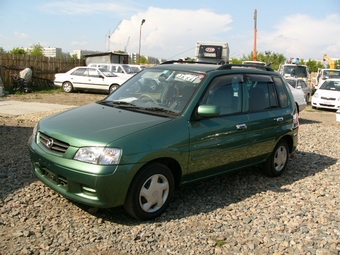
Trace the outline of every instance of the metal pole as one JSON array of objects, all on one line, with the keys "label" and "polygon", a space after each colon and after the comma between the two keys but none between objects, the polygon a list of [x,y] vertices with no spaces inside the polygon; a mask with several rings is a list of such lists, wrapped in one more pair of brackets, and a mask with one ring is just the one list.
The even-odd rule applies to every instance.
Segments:
[{"label": "metal pole", "polygon": [[256,51],[257,45],[257,9],[255,9],[254,16],[254,44],[253,59],[255,62],[257,59],[257,49]]},{"label": "metal pole", "polygon": [[138,59],[138,63],[140,66],[140,61],[141,47],[141,36],[142,26],[145,22],[145,20],[144,18],[141,22],[140,26],[140,30],[139,43],[139,48]]}]

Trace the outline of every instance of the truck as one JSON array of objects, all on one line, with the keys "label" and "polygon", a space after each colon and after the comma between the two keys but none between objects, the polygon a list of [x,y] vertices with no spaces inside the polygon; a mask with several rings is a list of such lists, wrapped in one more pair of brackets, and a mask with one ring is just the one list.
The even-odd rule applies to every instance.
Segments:
[{"label": "truck", "polygon": [[207,62],[219,64],[224,64],[229,63],[229,48],[228,43],[220,42],[196,42],[196,54],[195,52],[196,61],[201,62]]},{"label": "truck", "polygon": [[286,61],[286,63],[280,65],[279,69],[279,73],[285,77],[290,77],[301,78],[306,82],[308,83],[308,76],[310,72],[309,71],[308,67],[305,65],[300,65],[300,61],[299,58],[290,58],[290,59]]},{"label": "truck", "polygon": [[316,83],[314,84],[314,88],[317,89],[318,89],[321,84],[326,80],[330,78],[333,78],[340,79],[340,69],[326,69],[318,68],[316,79]]}]

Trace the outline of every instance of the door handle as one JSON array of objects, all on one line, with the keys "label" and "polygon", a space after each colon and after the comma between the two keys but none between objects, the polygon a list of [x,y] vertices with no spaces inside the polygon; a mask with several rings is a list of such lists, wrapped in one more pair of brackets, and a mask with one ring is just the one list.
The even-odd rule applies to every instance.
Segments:
[{"label": "door handle", "polygon": [[273,120],[276,120],[277,122],[281,122],[285,119],[283,117],[279,117]]},{"label": "door handle", "polygon": [[242,130],[247,129],[247,125],[245,124],[237,124],[236,127],[238,130]]}]

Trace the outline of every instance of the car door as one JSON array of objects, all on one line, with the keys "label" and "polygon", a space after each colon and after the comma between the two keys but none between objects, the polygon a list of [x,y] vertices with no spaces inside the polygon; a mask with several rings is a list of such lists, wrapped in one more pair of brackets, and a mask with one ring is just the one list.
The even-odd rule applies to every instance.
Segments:
[{"label": "car door", "polygon": [[106,84],[105,76],[97,69],[95,68],[88,68],[88,83],[86,84],[86,88],[90,90],[108,90],[109,84]]},{"label": "car door", "polygon": [[247,91],[246,91],[248,103],[246,107],[249,121],[247,123],[247,132],[249,140],[249,146],[247,152],[247,160],[245,164],[253,162],[253,163],[263,161],[273,150],[278,140],[284,133],[284,126],[291,122],[292,117],[291,112],[287,110],[288,104],[288,93],[283,81],[278,77],[273,77],[269,75],[246,75],[247,87]]},{"label": "car door", "polygon": [[189,166],[187,179],[198,179],[206,176],[213,175],[240,167],[243,160],[247,158],[247,149],[248,143],[247,136],[248,130],[244,127],[248,121],[247,114],[242,113],[242,109],[243,95],[240,81],[243,76],[225,75],[214,79],[210,84],[199,104],[200,105],[217,105],[220,109],[220,115],[193,121],[189,123],[190,143],[190,153]]},{"label": "car door", "polygon": [[88,81],[88,68],[86,67],[82,67],[78,68],[73,72],[70,75],[70,79],[72,83],[74,88],[77,89],[82,89],[87,86],[86,85]]}]

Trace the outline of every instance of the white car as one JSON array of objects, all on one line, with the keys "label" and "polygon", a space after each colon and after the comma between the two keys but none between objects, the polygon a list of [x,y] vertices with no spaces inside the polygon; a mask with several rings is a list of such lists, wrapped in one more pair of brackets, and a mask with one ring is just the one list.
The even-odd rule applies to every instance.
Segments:
[{"label": "white car", "polygon": [[298,112],[299,112],[303,111],[306,107],[307,104],[305,100],[305,93],[300,90],[293,87],[288,83],[290,89],[293,95],[297,108]]},{"label": "white car", "polygon": [[132,77],[135,73],[133,69],[128,65],[127,64],[109,63],[91,63],[86,66],[91,67],[103,68],[107,69],[113,73],[117,75],[125,78],[126,80]]},{"label": "white car", "polygon": [[317,89],[312,98],[312,107],[315,108],[323,108],[328,109],[339,110],[340,108],[340,79],[328,79]]},{"label": "white car", "polygon": [[62,87],[63,91],[69,93],[73,91],[79,90],[90,91],[96,91],[110,93],[116,89],[123,84],[126,80],[126,78],[117,76],[108,70],[104,68],[98,68],[92,67],[80,66],[72,69],[65,73],[59,73],[55,74],[54,83],[57,86]]}]

